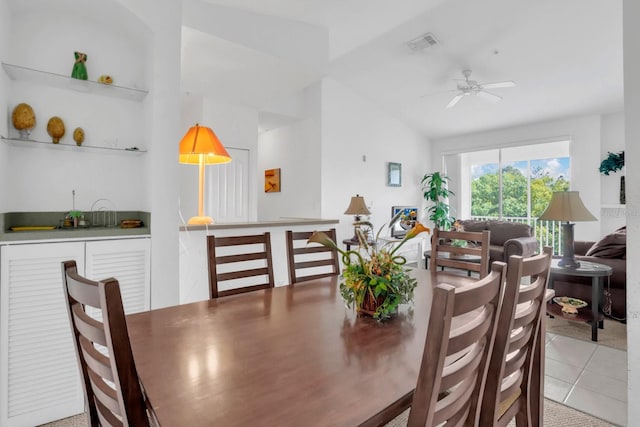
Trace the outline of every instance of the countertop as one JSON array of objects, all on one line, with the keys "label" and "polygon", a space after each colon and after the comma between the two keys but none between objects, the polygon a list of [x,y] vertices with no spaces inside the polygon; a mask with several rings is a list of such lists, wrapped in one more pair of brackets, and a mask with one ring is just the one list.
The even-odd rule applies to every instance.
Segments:
[{"label": "countertop", "polygon": [[[120,238],[150,235],[150,213],[137,211],[117,211],[118,224],[121,219],[140,219],[143,226],[134,228],[122,228],[118,226],[92,226],[75,228],[71,227],[59,228],[60,221],[64,218],[65,212],[12,212],[0,214],[0,244],[12,244],[37,241],[78,240],[92,240],[106,238]],[[44,226],[46,225],[57,226],[57,228],[49,230],[10,231],[11,226]]]},{"label": "countertop", "polygon": [[282,227],[304,225],[333,224],[339,223],[339,220],[333,219],[321,219],[299,218],[282,218],[277,220],[258,221],[233,223],[219,223],[208,225],[181,225],[179,229],[183,231],[214,230],[250,228],[275,227]]}]

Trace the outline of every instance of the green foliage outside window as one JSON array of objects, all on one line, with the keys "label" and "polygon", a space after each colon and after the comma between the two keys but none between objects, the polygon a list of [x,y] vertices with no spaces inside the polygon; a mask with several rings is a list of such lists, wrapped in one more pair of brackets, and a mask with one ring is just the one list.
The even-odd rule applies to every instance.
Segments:
[{"label": "green foliage outside window", "polygon": [[[511,166],[506,166],[502,168],[503,204],[502,217],[526,223],[539,228],[535,231],[537,236],[548,236],[550,242],[554,242],[554,253],[558,253],[561,245],[560,228],[552,223],[538,222],[534,219],[539,217],[547,207],[551,199],[553,192],[569,190],[569,181],[562,176],[553,177],[543,172],[541,168],[534,169],[530,180],[531,194],[530,206],[531,210],[531,221],[527,215],[527,191],[528,179],[519,169]],[[499,218],[499,179],[498,172],[484,174],[472,181],[471,213],[472,217],[480,217]],[[515,218],[522,218],[520,221]]]},{"label": "green foliage outside window", "polygon": [[[502,169],[503,177],[503,217],[527,217],[527,177],[518,169],[511,166],[507,166]],[[499,217],[499,177],[497,172],[483,175],[472,181],[472,205],[471,212],[472,216]],[[570,183],[562,175],[556,178],[544,173],[539,169],[532,171],[531,184],[531,215],[534,219],[541,215],[548,205],[554,191],[567,191]]]}]

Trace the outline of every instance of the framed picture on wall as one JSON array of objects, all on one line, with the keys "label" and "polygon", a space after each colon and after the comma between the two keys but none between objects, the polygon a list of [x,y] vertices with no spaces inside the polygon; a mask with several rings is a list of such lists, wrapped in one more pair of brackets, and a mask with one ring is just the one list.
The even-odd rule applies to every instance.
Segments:
[{"label": "framed picture on wall", "polygon": [[387,185],[394,187],[401,187],[401,165],[402,164],[398,163],[388,162],[387,181]]},{"label": "framed picture on wall", "polygon": [[278,169],[273,169],[265,170],[265,193],[281,192],[280,172],[280,168],[276,168]]}]

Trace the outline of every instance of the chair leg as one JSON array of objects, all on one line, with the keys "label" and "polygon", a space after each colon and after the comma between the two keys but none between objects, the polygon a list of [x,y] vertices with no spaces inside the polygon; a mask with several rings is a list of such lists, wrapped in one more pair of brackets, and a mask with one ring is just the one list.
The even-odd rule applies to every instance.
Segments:
[{"label": "chair leg", "polygon": [[516,427],[532,427],[530,413],[530,407],[528,399],[526,395],[520,396],[521,402],[520,407],[516,415],[515,419],[516,423]]}]

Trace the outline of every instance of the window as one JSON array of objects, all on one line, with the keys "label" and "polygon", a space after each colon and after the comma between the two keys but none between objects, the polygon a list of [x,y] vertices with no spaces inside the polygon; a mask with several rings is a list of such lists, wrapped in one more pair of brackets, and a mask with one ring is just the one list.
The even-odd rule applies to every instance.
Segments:
[{"label": "window", "polygon": [[570,170],[569,141],[554,142],[519,146],[465,153],[460,154],[460,164],[461,180],[459,205],[462,218],[487,219],[499,219],[527,223],[535,228],[536,235],[543,245],[552,245],[557,252],[561,241],[560,230],[556,223],[540,222],[537,219],[546,208],[554,191],[564,191],[570,188]]}]

